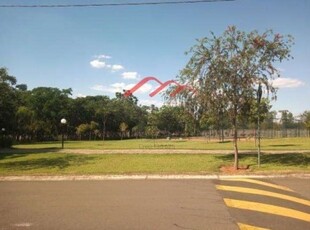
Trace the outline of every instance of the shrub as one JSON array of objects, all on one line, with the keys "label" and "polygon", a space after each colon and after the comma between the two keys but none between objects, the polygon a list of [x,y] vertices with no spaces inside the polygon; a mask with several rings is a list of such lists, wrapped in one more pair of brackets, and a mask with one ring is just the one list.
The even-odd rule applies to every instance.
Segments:
[{"label": "shrub", "polygon": [[8,136],[0,136],[0,148],[10,148],[12,146],[13,142],[12,138]]}]

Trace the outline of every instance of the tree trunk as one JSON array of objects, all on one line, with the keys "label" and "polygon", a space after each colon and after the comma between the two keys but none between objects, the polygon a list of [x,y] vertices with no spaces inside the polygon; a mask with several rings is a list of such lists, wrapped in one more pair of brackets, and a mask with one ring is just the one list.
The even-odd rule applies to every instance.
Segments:
[{"label": "tree trunk", "polygon": [[233,136],[234,152],[234,166],[235,170],[238,170],[238,149],[237,140],[238,142],[237,129],[236,118],[234,118],[233,121]]},{"label": "tree trunk", "polygon": [[102,136],[103,142],[105,140],[106,132],[106,120],[103,119],[103,132]]}]

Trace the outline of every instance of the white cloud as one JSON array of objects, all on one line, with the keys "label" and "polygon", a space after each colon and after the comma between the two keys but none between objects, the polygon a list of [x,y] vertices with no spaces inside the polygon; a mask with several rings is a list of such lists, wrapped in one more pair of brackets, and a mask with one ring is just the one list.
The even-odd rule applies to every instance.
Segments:
[{"label": "white cloud", "polygon": [[122,92],[125,88],[125,90],[129,89],[134,85],[127,85],[124,83],[115,83],[113,84],[112,84],[108,86],[100,85],[101,84],[94,85],[94,86],[90,88],[97,91],[99,91],[111,93]]},{"label": "white cloud", "polygon": [[90,64],[93,68],[102,69],[107,69],[113,71],[111,72],[115,72],[123,69],[125,68],[121,65],[117,64],[109,64],[102,60],[109,59],[111,59],[111,56],[106,55],[102,54],[100,55],[95,56],[95,59],[90,62]]},{"label": "white cloud", "polygon": [[113,57],[106,55],[103,54],[95,56],[97,59],[110,59]]},{"label": "white cloud", "polygon": [[93,60],[90,62],[90,64],[93,68],[102,69],[100,68],[105,68],[106,67],[106,63],[97,59]]},{"label": "white cloud", "polygon": [[121,65],[114,65],[116,64],[113,65],[110,67],[112,71],[118,71],[123,69],[125,68]]},{"label": "white cloud", "polygon": [[102,85],[97,84],[97,85],[92,86],[91,88],[92,90],[101,91],[106,91],[106,87]]},{"label": "white cloud", "polygon": [[128,88],[125,83],[115,83],[111,85],[110,91],[115,92],[121,92],[125,89],[126,91]]},{"label": "white cloud", "polygon": [[295,88],[303,86],[305,83],[297,79],[289,78],[278,78],[274,80],[270,83],[274,86],[272,87],[281,88]]},{"label": "white cloud", "polygon": [[135,92],[140,93],[146,93],[150,92],[152,88],[153,88],[151,84],[146,83],[146,84],[143,85]]},{"label": "white cloud", "polygon": [[87,95],[79,93],[73,93],[70,97],[74,99],[79,98],[83,98],[87,97]]},{"label": "white cloud", "polygon": [[78,98],[84,98],[88,96],[80,93],[79,93],[75,96]]},{"label": "white cloud", "polygon": [[138,75],[138,73],[136,72],[125,72],[121,74],[124,80],[125,79],[137,79]]},{"label": "white cloud", "polygon": [[161,107],[163,104],[163,102],[158,100],[150,99],[142,99],[144,100],[139,100],[138,104],[139,102],[139,104],[148,106],[155,105],[157,107]]},{"label": "white cloud", "polygon": [[[121,83],[117,83],[111,84],[111,88],[110,91],[117,92],[122,92],[124,90],[129,90],[135,86],[135,84],[126,84],[122,82]],[[150,92],[153,86],[147,83],[146,83],[138,89],[135,93],[141,94]]]},{"label": "white cloud", "polygon": [[[118,92],[122,92],[124,90],[128,90],[132,88],[136,84],[126,84],[122,82],[118,83],[114,83],[108,86],[101,85],[99,84],[95,85],[92,87],[90,88],[93,90],[112,93]],[[148,84],[144,84],[143,86],[138,89],[135,93],[141,94],[150,92],[152,88],[152,85]]]}]

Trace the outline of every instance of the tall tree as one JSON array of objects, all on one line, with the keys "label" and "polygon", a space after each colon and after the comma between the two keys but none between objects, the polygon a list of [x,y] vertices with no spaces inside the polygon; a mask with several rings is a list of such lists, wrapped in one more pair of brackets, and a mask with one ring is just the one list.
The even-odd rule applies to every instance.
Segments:
[{"label": "tall tree", "polygon": [[292,113],[290,111],[286,110],[282,110],[280,111],[281,113],[281,119],[282,129],[286,129],[295,128],[294,117]]},{"label": "tall tree", "polygon": [[30,109],[35,113],[36,132],[38,140],[46,137],[53,138],[59,133],[57,132],[61,119],[68,116],[68,107],[70,99],[68,95],[71,95],[71,89],[65,89],[61,90],[57,88],[43,87],[39,87],[31,90],[31,96],[29,100]]},{"label": "tall tree", "polygon": [[19,106],[16,113],[17,137],[20,141],[21,140],[27,139],[30,140],[33,138],[34,122],[34,112],[29,109],[28,107],[24,106]]},{"label": "tall tree", "polygon": [[262,129],[274,129],[276,125],[275,123],[277,112],[275,111],[271,111],[267,112],[265,119],[262,124]]},{"label": "tall tree", "polygon": [[305,111],[301,116],[301,119],[305,127],[308,131],[308,135],[310,138],[310,109],[309,111]]},{"label": "tall tree", "polygon": [[205,37],[198,41],[198,44],[192,47],[188,53],[192,55],[187,65],[180,73],[179,80],[183,84],[187,84],[187,93],[183,93],[183,100],[188,101],[195,101],[198,105],[202,114],[209,110],[217,109],[217,105],[222,104],[230,119],[231,124],[233,128],[234,152],[234,167],[238,170],[238,147],[237,142],[239,121],[242,116],[241,110],[250,109],[249,103],[256,99],[258,84],[261,84],[269,94],[275,99],[276,89],[271,85],[270,80],[280,75],[274,63],[290,58],[290,49],[294,39],[290,36],[283,36],[279,34],[275,34],[269,30],[260,35],[256,30],[248,33],[239,30],[234,26],[230,26],[222,35],[217,37],[213,32],[210,38]]},{"label": "tall tree", "polygon": [[12,134],[15,128],[14,126],[15,116],[16,110],[17,112],[18,102],[15,87],[17,81],[15,77],[10,75],[9,74],[6,68],[0,68],[0,129],[6,130],[7,135],[8,134]]},{"label": "tall tree", "polygon": [[158,117],[158,128],[162,131],[163,131],[168,135],[170,136],[173,133],[181,133],[183,130],[183,126],[180,118],[182,115],[182,113],[180,107],[176,107],[170,106],[171,107],[166,106],[162,106],[164,107],[161,107],[157,115]]},{"label": "tall tree", "polygon": [[121,134],[121,141],[125,135],[128,128],[128,126],[125,122],[121,122],[123,123],[120,123],[119,127]]}]

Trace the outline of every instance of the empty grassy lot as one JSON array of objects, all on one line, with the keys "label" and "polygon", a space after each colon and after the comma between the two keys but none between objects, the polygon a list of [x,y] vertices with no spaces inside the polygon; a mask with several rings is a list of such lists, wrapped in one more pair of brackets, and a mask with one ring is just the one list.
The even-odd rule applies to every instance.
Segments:
[{"label": "empty grassy lot", "polygon": [[[173,140],[169,141],[165,140],[134,140],[112,141],[86,141],[76,142],[70,141],[65,143],[65,150],[60,151],[61,142],[21,145],[17,145],[11,150],[0,150],[0,176],[17,175],[95,175],[118,174],[220,174],[222,166],[232,165],[233,161],[233,154],[220,154],[221,150],[232,150],[232,142],[228,141],[223,143],[219,143],[215,141],[208,141],[201,139],[196,139],[192,140]],[[310,140],[306,138],[289,138],[287,139],[270,139],[262,140],[262,150],[279,150],[278,154],[263,154],[261,158],[261,167],[257,168],[257,158],[256,154],[240,154],[240,165],[249,167],[250,168],[239,172],[245,173],[310,173]],[[90,149],[95,150],[131,149],[133,154],[72,154],[66,152],[66,149],[79,149],[81,153]],[[256,150],[254,140],[243,140],[238,143],[241,150]],[[149,149],[162,148],[168,153],[156,154],[135,154],[135,149],[141,149],[142,147],[146,153]],[[178,149],[186,149],[190,150],[188,154],[170,154],[168,149],[173,148]],[[197,150],[218,150],[219,154],[193,154]],[[282,154],[281,151],[287,150],[296,151],[288,154]],[[300,150],[309,150],[301,153]]]},{"label": "empty grassy lot", "polygon": [[[115,154],[111,155],[105,154],[94,154],[90,155],[70,154],[51,152],[39,153],[37,152],[29,153],[10,153],[8,154],[2,153],[0,159],[0,176],[19,175],[94,175],[117,174],[216,174],[221,173],[220,167],[224,165],[231,165],[233,161],[233,155],[213,154],[197,154],[193,155],[187,154],[145,154]],[[249,166],[249,170],[241,172],[244,173],[306,173],[310,173],[310,153],[296,153],[294,154],[271,154],[263,155],[261,159],[262,166],[257,169],[256,162],[256,155],[250,154],[240,154],[240,165]]]}]

